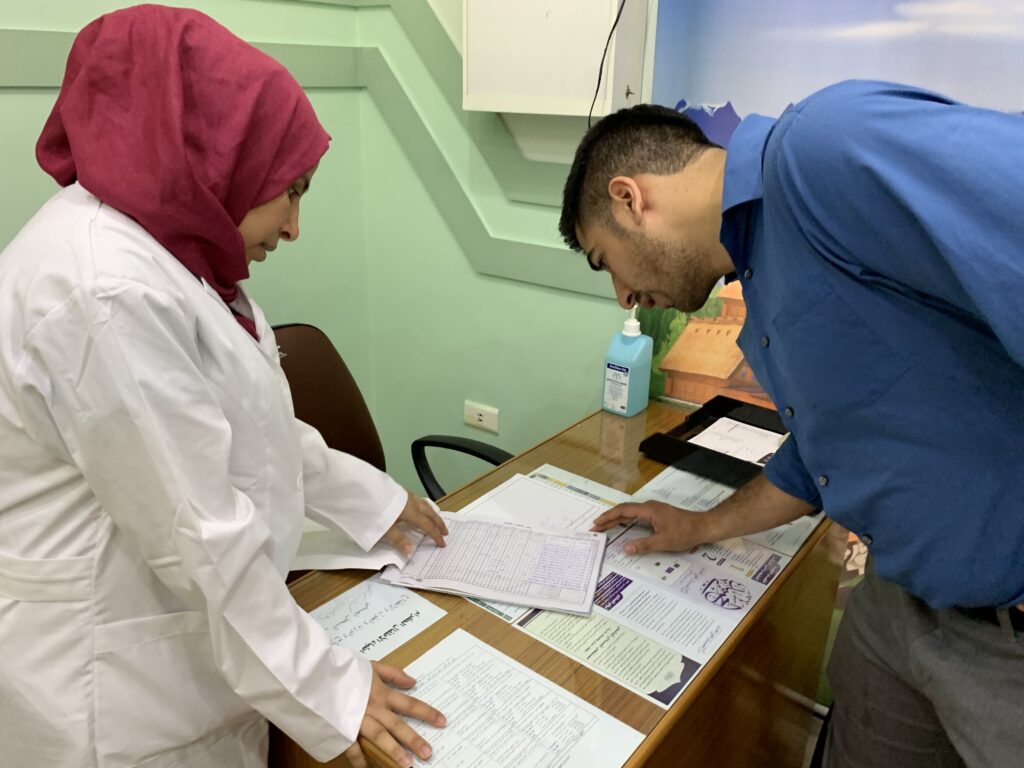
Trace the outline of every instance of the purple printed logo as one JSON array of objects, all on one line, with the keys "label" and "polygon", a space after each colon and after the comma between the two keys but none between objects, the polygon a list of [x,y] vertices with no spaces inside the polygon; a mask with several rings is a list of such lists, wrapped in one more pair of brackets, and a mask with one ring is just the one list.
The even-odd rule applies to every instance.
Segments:
[{"label": "purple printed logo", "polygon": [[633,581],[615,572],[610,572],[597,584],[594,602],[598,606],[608,611],[621,601],[624,591]]}]

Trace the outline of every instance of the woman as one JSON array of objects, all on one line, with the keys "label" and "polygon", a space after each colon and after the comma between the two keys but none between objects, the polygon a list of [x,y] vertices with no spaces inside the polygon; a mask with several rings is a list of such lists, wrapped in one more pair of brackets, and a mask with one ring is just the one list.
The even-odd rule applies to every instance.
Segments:
[{"label": "woman", "polygon": [[63,186],[0,255],[0,709],[2,763],[13,766],[178,766],[265,766],[267,717],[321,761],[345,751],[355,765],[366,764],[355,740],[360,733],[408,765],[408,747],[424,758],[430,750],[398,714],[442,725],[440,712],[385,685],[412,686],[411,677],[331,645],[323,630],[293,602],[283,579],[298,544],[304,510],[346,531],[366,549],[384,536],[397,545],[408,545],[397,524],[412,525],[443,543],[444,524],[428,505],[361,460],[329,450],[315,430],[295,420],[271,329],[238,283],[248,275],[248,263],[298,236],[298,203],[330,141],[300,88],[282,67],[198,12],[146,5],[106,15],[86,27],[75,40],[60,94],[37,146],[38,162]]}]

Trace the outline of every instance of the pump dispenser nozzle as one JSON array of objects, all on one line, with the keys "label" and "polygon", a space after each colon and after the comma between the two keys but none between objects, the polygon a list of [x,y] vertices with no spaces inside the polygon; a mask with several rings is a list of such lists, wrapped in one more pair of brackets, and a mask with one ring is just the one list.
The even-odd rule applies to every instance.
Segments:
[{"label": "pump dispenser nozzle", "polygon": [[623,334],[626,336],[635,337],[641,335],[640,323],[636,318],[637,305],[635,303],[630,311],[630,315],[624,324]]}]

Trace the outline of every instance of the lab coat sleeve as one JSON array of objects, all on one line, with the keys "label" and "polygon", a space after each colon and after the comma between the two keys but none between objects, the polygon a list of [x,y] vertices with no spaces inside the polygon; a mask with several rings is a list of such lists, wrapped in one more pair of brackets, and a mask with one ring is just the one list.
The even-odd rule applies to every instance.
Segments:
[{"label": "lab coat sleeve", "polygon": [[206,613],[215,663],[233,690],[321,762],[348,748],[357,737],[369,693],[372,671],[368,661],[345,648],[333,648],[323,629],[296,604],[272,561],[273,538],[251,499],[228,482],[232,432],[200,364],[195,325],[182,300],[132,281],[106,280],[85,284],[28,333],[20,371],[26,391],[36,391],[42,421],[38,432],[59,436],[61,454],[71,456],[105,511],[164,581],[190,608]]},{"label": "lab coat sleeve", "polygon": [[307,517],[325,526],[341,529],[365,551],[373,547],[396,520],[408,500],[408,493],[389,476],[375,467],[353,456],[328,448],[318,430],[297,420],[302,447],[304,495]]}]

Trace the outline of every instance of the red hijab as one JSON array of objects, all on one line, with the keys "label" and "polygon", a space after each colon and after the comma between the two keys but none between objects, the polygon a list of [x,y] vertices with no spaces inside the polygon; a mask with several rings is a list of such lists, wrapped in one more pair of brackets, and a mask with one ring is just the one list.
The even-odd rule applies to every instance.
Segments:
[{"label": "red hijab", "polygon": [[[206,280],[227,303],[237,298],[237,282],[248,277],[244,241],[237,227],[248,211],[282,194],[326,152],[330,140],[301,88],[284,67],[203,14],[193,10],[144,5],[110,13],[92,22],[77,35],[70,53],[60,94],[37,143],[37,161],[62,187],[77,182],[102,201],[133,218],[193,274]],[[236,314],[241,324],[255,337],[254,323]]]}]

